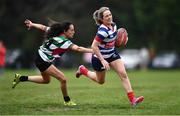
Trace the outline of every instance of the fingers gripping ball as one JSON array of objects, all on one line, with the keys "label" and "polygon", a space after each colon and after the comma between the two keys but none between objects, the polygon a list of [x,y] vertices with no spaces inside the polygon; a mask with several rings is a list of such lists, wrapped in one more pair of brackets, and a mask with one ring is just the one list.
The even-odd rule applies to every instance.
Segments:
[{"label": "fingers gripping ball", "polygon": [[121,28],[117,30],[117,35],[115,43],[115,46],[118,47],[125,46],[127,44],[128,38],[128,34],[125,28]]}]

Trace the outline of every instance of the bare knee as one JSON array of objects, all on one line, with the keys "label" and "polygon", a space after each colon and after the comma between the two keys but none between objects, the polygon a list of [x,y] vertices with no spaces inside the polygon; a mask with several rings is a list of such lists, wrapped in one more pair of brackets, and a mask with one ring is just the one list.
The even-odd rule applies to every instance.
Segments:
[{"label": "bare knee", "polygon": [[50,82],[50,80],[44,80],[43,84],[44,83],[45,84],[49,84]]},{"label": "bare knee", "polygon": [[102,80],[97,82],[100,84],[103,85],[105,82],[106,81]]},{"label": "bare knee", "polygon": [[66,84],[67,80],[64,78],[60,80],[61,84]]},{"label": "bare knee", "polygon": [[98,78],[97,82],[102,85],[105,83],[105,79],[103,78],[99,79]]},{"label": "bare knee", "polygon": [[96,81],[97,83],[102,85],[103,84],[105,83],[105,75],[101,74],[102,75],[97,76]]},{"label": "bare knee", "polygon": [[67,81],[64,75],[62,75],[58,77],[58,79],[61,83],[62,84],[66,84]]},{"label": "bare knee", "polygon": [[120,74],[119,74],[122,80],[123,79],[127,79],[128,77],[126,72],[120,72]]}]

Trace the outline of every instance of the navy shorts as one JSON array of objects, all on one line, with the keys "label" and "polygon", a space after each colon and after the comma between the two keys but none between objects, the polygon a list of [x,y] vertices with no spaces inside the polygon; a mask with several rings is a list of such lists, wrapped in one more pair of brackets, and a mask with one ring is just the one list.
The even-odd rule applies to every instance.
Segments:
[{"label": "navy shorts", "polygon": [[44,72],[45,70],[49,68],[49,67],[52,63],[44,61],[40,56],[38,52],[37,54],[38,54],[35,59],[35,63],[36,67],[41,71],[39,72]]},{"label": "navy shorts", "polygon": [[[93,69],[96,71],[104,71],[105,70],[101,62],[98,58],[93,55],[91,60]],[[118,59],[121,59],[120,55],[116,52],[109,58],[105,59],[108,63],[109,63]]]}]

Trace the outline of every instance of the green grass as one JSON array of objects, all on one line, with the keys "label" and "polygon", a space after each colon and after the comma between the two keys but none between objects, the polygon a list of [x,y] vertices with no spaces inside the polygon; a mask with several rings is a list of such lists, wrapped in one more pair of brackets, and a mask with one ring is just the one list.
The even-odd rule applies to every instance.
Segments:
[{"label": "green grass", "polygon": [[44,85],[36,84],[27,82],[19,84],[15,89],[11,89],[11,85],[13,77],[16,72],[23,74],[34,75],[38,74],[37,71],[29,70],[23,70],[15,71],[7,70],[4,75],[0,77],[0,115],[30,115],[42,115],[46,114],[51,115],[55,114],[58,115],[130,115],[180,115],[180,70],[149,71],[127,71],[132,84],[134,90],[137,96],[140,95],[144,95],[145,99],[143,103],[134,108],[130,107],[126,94],[123,88],[120,80],[117,76],[113,71],[109,71],[106,77],[106,81],[104,85],[99,85],[93,82],[88,79],[83,77],[79,79],[74,78],[75,70],[63,70],[68,80],[68,88],[70,97],[75,101],[78,105],[74,107],[65,107],[63,104],[63,100],[62,95],[59,88],[59,82],[53,78],[50,84]]}]

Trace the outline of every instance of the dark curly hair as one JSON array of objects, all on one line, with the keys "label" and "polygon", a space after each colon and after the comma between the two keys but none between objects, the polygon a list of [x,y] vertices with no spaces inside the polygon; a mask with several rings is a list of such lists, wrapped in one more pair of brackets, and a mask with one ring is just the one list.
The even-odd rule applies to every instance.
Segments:
[{"label": "dark curly hair", "polygon": [[48,24],[50,24],[50,28],[45,34],[45,38],[49,38],[58,36],[63,33],[67,31],[72,23],[68,21],[60,22],[52,21]]}]

